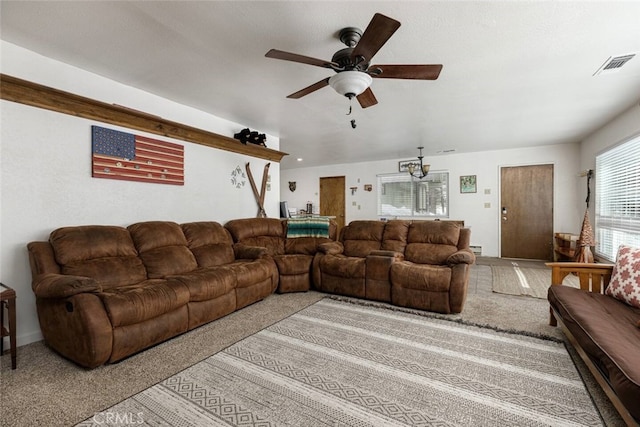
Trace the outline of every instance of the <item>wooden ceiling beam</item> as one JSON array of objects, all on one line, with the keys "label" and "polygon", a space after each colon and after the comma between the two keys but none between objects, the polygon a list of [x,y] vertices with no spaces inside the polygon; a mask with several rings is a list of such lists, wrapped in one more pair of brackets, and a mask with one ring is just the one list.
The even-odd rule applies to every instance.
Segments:
[{"label": "wooden ceiling beam", "polygon": [[164,136],[227,151],[276,162],[280,162],[286,153],[253,144],[242,144],[236,139],[164,119],[160,117],[122,106],[98,101],[0,73],[0,99],[6,100],[61,113],[89,119]]}]

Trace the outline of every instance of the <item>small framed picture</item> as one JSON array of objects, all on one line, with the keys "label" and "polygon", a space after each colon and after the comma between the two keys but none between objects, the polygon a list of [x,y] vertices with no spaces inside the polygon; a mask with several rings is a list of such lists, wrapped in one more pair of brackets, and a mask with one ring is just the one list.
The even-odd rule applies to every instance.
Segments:
[{"label": "small framed picture", "polygon": [[408,169],[409,165],[413,164],[418,169],[420,164],[419,159],[411,159],[409,160],[405,160],[399,161],[399,166],[398,168],[399,172],[408,172]]},{"label": "small framed picture", "polygon": [[468,175],[466,176],[460,176],[460,193],[477,193],[477,186],[476,175]]}]

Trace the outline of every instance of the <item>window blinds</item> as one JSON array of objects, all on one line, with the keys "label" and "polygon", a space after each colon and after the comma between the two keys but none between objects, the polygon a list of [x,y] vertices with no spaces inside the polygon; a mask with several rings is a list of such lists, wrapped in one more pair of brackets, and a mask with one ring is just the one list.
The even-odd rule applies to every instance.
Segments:
[{"label": "window blinds", "polygon": [[392,174],[382,174],[377,176],[378,182],[378,215],[384,217],[419,217],[426,216],[448,218],[448,172],[430,172],[422,181],[411,177],[408,173]]},{"label": "window blinds", "polygon": [[612,262],[615,261],[618,248],[621,244],[640,247],[640,135],[611,149],[596,157],[596,191],[595,222],[596,254]]}]

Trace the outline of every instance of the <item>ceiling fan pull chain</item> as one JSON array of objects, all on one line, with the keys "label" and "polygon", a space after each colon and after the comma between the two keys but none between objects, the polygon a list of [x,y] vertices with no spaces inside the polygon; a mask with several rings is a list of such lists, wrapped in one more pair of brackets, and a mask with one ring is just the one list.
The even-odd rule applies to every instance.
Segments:
[{"label": "ceiling fan pull chain", "polygon": [[351,97],[350,100],[350,104],[348,113],[345,115],[351,115],[352,113],[352,104],[353,102]]}]

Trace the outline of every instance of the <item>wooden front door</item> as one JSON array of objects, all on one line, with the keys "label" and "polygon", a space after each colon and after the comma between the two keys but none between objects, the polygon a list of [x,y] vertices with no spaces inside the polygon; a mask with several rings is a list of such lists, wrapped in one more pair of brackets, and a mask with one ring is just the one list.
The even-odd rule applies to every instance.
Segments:
[{"label": "wooden front door", "polygon": [[501,257],[530,259],[553,260],[553,165],[533,165],[531,166],[509,167],[501,167],[501,204],[500,208],[501,238]]},{"label": "wooden front door", "polygon": [[340,231],[345,225],[345,176],[340,176],[338,177],[324,177],[320,178],[320,191],[319,195],[320,209],[319,214],[325,216],[334,216],[338,226],[337,230],[339,235]]}]

